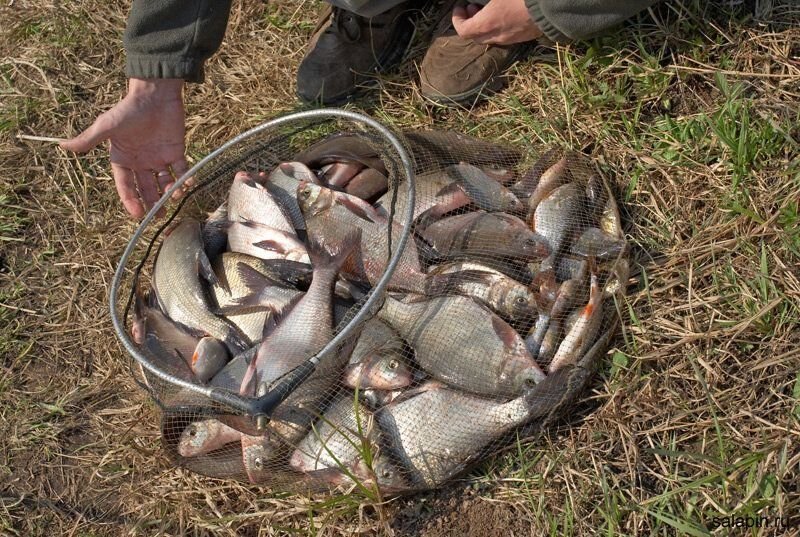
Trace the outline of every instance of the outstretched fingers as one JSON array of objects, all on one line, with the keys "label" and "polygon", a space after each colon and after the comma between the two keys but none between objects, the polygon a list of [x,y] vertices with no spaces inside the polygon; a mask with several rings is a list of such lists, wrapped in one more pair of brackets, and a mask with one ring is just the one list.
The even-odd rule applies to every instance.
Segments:
[{"label": "outstretched fingers", "polygon": [[139,197],[136,184],[136,179],[134,171],[116,164],[112,163],[112,171],[117,191],[120,198],[127,212],[133,217],[139,219],[143,217],[145,213],[145,209]]}]

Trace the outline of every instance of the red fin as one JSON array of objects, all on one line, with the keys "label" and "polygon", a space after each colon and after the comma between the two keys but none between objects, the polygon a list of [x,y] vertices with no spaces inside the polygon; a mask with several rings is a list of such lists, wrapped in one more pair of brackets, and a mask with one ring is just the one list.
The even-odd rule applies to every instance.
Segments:
[{"label": "red fin", "polygon": [[519,337],[516,331],[512,328],[504,321],[496,315],[492,314],[491,318],[494,331],[505,345],[508,347],[514,346],[519,341]]}]

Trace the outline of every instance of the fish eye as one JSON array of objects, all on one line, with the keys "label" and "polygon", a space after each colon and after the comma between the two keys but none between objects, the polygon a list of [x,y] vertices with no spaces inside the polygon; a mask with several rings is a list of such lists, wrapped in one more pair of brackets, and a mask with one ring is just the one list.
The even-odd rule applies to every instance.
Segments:
[{"label": "fish eye", "polygon": [[302,198],[307,198],[310,194],[311,192],[310,188],[306,187],[299,192],[299,196]]},{"label": "fish eye", "polygon": [[395,359],[393,359],[388,364],[390,369],[395,369],[399,367],[399,361]]},{"label": "fish eye", "polygon": [[523,384],[525,388],[533,388],[536,384],[536,383],[533,379],[529,378],[523,381]]},{"label": "fish eye", "polygon": [[264,463],[263,459],[260,457],[256,457],[253,462],[255,469],[259,470],[263,470]]},{"label": "fish eye", "polygon": [[190,437],[194,437],[196,436],[198,432],[196,427],[193,425],[189,427],[188,434]]},{"label": "fish eye", "polygon": [[386,479],[387,479],[391,478],[393,474],[392,473],[389,469],[385,469],[381,471],[381,476]]},{"label": "fish eye", "polygon": [[515,300],[517,304],[522,305],[523,305],[528,302],[527,301],[525,297],[521,296],[517,296]]}]

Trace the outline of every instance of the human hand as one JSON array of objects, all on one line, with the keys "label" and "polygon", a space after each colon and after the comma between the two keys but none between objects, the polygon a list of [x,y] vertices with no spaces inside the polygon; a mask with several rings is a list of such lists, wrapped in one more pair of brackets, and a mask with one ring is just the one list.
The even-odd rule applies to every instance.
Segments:
[{"label": "human hand", "polygon": [[482,44],[506,45],[531,41],[543,35],[542,31],[538,28],[531,18],[524,0],[490,0],[486,6],[471,4],[454,7],[452,21],[456,31],[462,38],[469,39]]},{"label": "human hand", "polygon": [[[110,140],[110,157],[113,175],[118,194],[126,210],[135,218],[141,218],[176,180],[188,170],[185,155],[185,119],[182,98],[183,79],[130,79],[127,95],[114,107],[99,116],[91,126],[74,138],[61,142],[61,147],[67,150],[81,153],[89,151],[105,140]],[[179,191],[173,197],[178,198],[183,193]]]}]

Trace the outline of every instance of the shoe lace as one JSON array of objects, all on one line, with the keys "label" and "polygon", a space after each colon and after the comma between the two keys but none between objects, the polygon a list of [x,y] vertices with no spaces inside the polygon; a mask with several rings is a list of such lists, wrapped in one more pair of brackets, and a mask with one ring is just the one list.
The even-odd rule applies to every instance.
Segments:
[{"label": "shoe lace", "polygon": [[328,30],[334,32],[352,42],[356,42],[360,40],[362,36],[362,27],[366,27],[368,30],[384,28],[386,23],[376,21],[374,18],[370,19],[356,15],[356,14],[338,7],[332,6],[332,23]]}]

